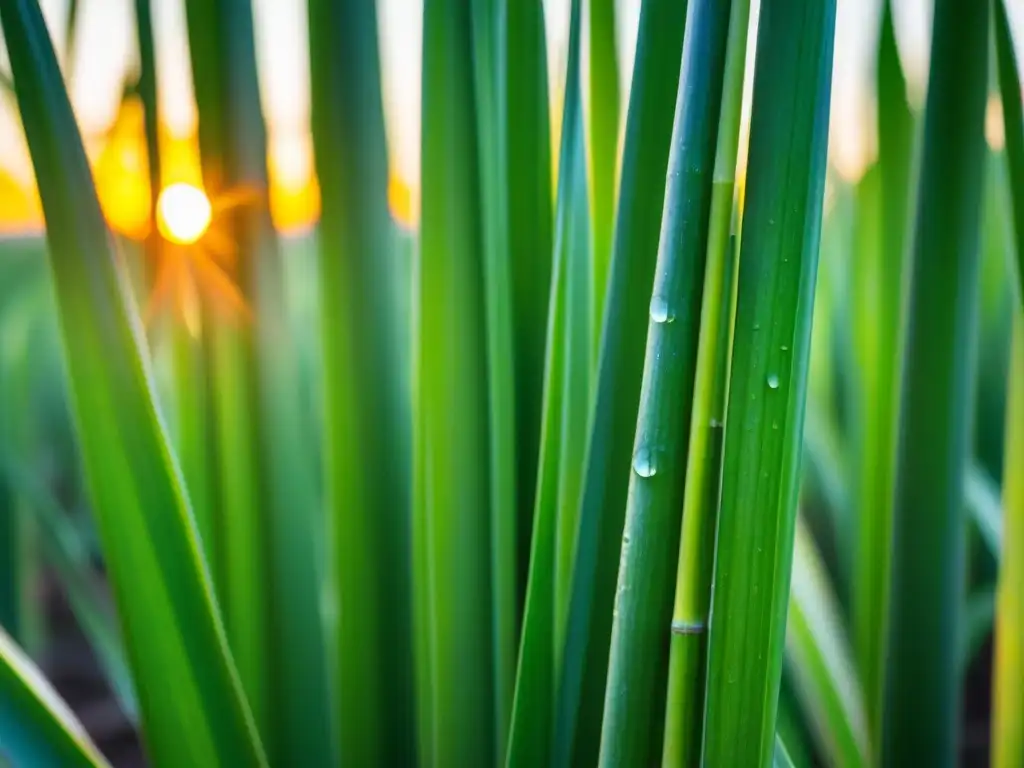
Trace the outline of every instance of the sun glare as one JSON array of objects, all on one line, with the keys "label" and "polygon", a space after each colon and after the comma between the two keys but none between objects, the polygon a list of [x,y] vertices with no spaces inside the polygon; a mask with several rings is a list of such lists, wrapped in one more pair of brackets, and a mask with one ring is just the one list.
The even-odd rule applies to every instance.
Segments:
[{"label": "sun glare", "polygon": [[212,207],[210,201],[201,189],[186,183],[175,183],[163,189],[157,202],[157,221],[160,232],[167,240],[184,245],[193,244],[202,237],[210,225],[212,216]]}]

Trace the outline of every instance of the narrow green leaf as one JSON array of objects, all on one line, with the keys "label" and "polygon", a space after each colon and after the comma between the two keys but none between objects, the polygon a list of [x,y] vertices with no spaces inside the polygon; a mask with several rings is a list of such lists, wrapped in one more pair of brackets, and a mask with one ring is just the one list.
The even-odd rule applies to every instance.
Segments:
[{"label": "narrow green leaf", "polygon": [[642,339],[647,323],[664,195],[667,164],[687,5],[679,0],[643,0],[627,126],[613,248],[603,324],[601,348],[589,434],[575,548],[569,614],[557,702],[554,766],[565,766],[571,759],[586,764],[596,763],[606,675],[617,570],[629,478],[630,450],[635,432],[644,354]]},{"label": "narrow green leaf", "polygon": [[968,597],[965,604],[963,629],[960,634],[960,653],[958,661],[958,671],[961,676],[965,675],[980,651],[982,646],[993,630],[996,610],[995,590],[991,588],[981,588]]},{"label": "narrow green leaf", "polygon": [[[41,12],[35,0],[3,0],[0,11],[17,88],[19,105],[46,215],[50,257],[72,391],[80,446],[134,677],[138,687],[145,736],[151,758],[157,765],[263,765],[264,756],[225,641],[184,488],[155,406],[149,364],[136,314],[93,188],[90,171]],[[166,697],[166,681],[174,680],[174,698]]]},{"label": "narrow green leaf", "polygon": [[812,318],[824,187],[835,20],[835,0],[765,0],[760,11],[733,355],[727,412],[721,504],[717,536],[709,641],[703,761],[709,765],[767,765],[772,755],[788,606]]},{"label": "narrow green leaf", "polygon": [[997,592],[995,640],[996,645],[993,673],[992,765],[996,768],[1008,768],[1019,765],[1024,761],[1024,704],[1020,693],[1024,688],[1024,655],[1020,640],[1024,631],[1024,474],[1011,468],[1024,466],[1024,311],[1019,304],[1015,310],[1009,398],[1006,422],[1006,447],[1003,497],[1005,531]]},{"label": "narrow green leaf", "polygon": [[106,761],[90,741],[84,729],[32,662],[25,656],[4,631],[0,628],[0,759],[9,758],[14,764],[44,768],[74,768],[106,766]]},{"label": "narrow green leaf", "polygon": [[[339,625],[332,653],[338,677],[339,739],[342,763],[404,765],[413,761],[415,742],[412,678],[413,670],[408,531],[411,500],[410,447],[406,424],[409,414],[399,337],[399,317],[394,286],[398,264],[387,200],[388,163],[380,77],[377,18],[374,0],[309,0],[313,136],[322,204],[319,281],[324,371],[325,471],[334,585],[339,601]],[[385,466],[388,482],[379,482]]]},{"label": "narrow green leaf", "polygon": [[1002,99],[1006,156],[1010,180],[1012,217],[1017,243],[1017,273],[1020,298],[1024,296],[1024,244],[1024,199],[1024,108],[1018,64],[1019,58],[1015,52],[1005,0],[996,0],[995,4],[995,40],[1000,91]]},{"label": "narrow green leaf", "polygon": [[883,5],[877,67],[879,159],[874,184],[866,177],[860,184],[873,190],[867,197],[858,189],[861,218],[872,217],[878,226],[865,235],[862,227],[857,236],[871,238],[858,249],[854,266],[851,317],[857,357],[858,397],[852,422],[858,427],[856,462],[857,474],[855,560],[853,579],[853,622],[858,664],[862,677],[873,748],[878,752],[882,713],[886,628],[899,402],[901,321],[907,284],[905,262],[914,127],[896,43],[891,2]]},{"label": "narrow green leaf", "polygon": [[479,188],[473,71],[472,22],[469,5],[458,0],[427,0],[424,6],[423,54],[422,203],[419,257],[416,268],[417,390],[414,467],[414,552],[417,608],[415,630],[427,636],[418,649],[420,705],[428,707],[421,735],[421,760],[434,765],[485,765],[495,760],[495,737],[490,555],[488,467],[487,369],[482,244],[478,199]]},{"label": "narrow green leaf", "polygon": [[619,71],[616,44],[616,0],[587,0],[586,15],[587,20],[585,58],[586,67],[584,113],[586,123],[587,169],[590,190],[592,269],[590,292],[592,308],[591,323],[593,338],[592,369],[596,368],[600,347],[602,323],[614,232],[620,120],[620,94]]},{"label": "narrow green leaf", "polygon": [[685,472],[691,420],[712,197],[712,185],[732,0],[690,0],[688,8],[660,240],[649,317],[646,352],[614,608],[600,758],[604,766],[644,765],[654,762],[662,746],[668,662],[666,638],[672,615],[674,565],[678,559]]},{"label": "narrow green leaf", "polygon": [[829,765],[862,766],[870,764],[866,713],[859,683],[839,606],[813,539],[802,520],[798,518],[795,532],[793,571],[787,630],[786,650],[797,696],[810,717],[811,730]]},{"label": "narrow green leaf", "polygon": [[734,193],[750,7],[748,0],[735,0],[731,11],[717,140],[698,346],[686,470],[672,627],[662,763],[667,766],[693,765],[699,763],[703,728],[703,710],[708,618],[714,550],[714,536],[719,499],[726,396],[736,284],[736,261],[738,253],[731,230],[734,219]]},{"label": "narrow green leaf", "polygon": [[774,768],[794,768],[794,763],[781,737],[776,736],[775,741],[775,745],[773,755],[773,764]]},{"label": "narrow green leaf", "polygon": [[506,765],[532,767],[550,762],[556,673],[560,665],[573,542],[589,400],[590,336],[588,198],[580,81],[581,0],[573,0],[571,7],[569,46],[560,154],[555,237],[538,478],[530,569]]},{"label": "narrow green leaf", "polygon": [[502,0],[499,21],[499,113],[507,211],[506,228],[513,299],[512,316],[516,402],[515,406],[517,494],[517,589],[521,605],[525,593],[529,564],[536,485],[545,354],[545,340],[552,269],[552,175],[545,21],[543,0]]},{"label": "narrow green leaf", "polygon": [[964,583],[965,541],[962,513],[963,479],[968,457],[972,403],[972,340],[977,306],[979,229],[985,158],[984,120],[987,81],[989,4],[963,0],[937,0],[935,8],[931,60],[912,254],[912,271],[901,392],[896,493],[893,510],[892,573],[888,625],[882,751],[884,764],[953,765],[957,756],[960,685],[956,662]]},{"label": "narrow green leaf", "polygon": [[495,697],[496,756],[501,759],[505,751],[505,738],[510,723],[521,603],[519,564],[519,547],[523,533],[519,529],[519,495],[517,487],[516,389],[513,329],[513,292],[511,258],[508,235],[507,166],[502,156],[504,136],[501,107],[499,0],[472,0],[474,94],[476,101],[477,151],[480,179],[479,195],[483,248],[484,300],[486,320],[490,494],[490,536],[492,579],[492,612]]},{"label": "narrow green leaf", "polygon": [[1013,308],[1012,342],[1007,399],[1003,487],[1003,533],[1000,551],[1000,568],[996,602],[995,654],[993,674],[992,767],[1007,768],[1024,763],[1024,706],[1020,693],[1024,686],[1024,659],[1020,639],[1024,631],[1024,475],[1016,469],[1024,465],[1024,109],[1006,6],[996,2],[996,44],[1002,93],[1007,155],[1018,270],[1017,277],[1022,289]]},{"label": "narrow green leaf", "polygon": [[331,755],[328,676],[320,611],[322,574],[312,463],[305,456],[310,442],[300,429],[298,409],[298,368],[293,339],[289,339],[282,256],[268,209],[267,143],[257,72],[251,0],[196,1],[186,5],[204,184],[219,214],[212,226],[237,249],[218,263],[246,304],[249,316],[230,307],[221,294],[208,295],[203,319],[210,336],[209,368],[216,439],[217,533],[213,549],[220,558],[217,585],[233,653],[256,719],[274,764],[301,764]]}]

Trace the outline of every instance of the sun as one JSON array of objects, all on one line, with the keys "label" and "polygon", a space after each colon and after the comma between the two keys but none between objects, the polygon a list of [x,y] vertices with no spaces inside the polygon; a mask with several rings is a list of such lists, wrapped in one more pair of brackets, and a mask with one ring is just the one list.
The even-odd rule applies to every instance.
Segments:
[{"label": "sun", "polygon": [[157,204],[157,224],[160,232],[166,240],[182,245],[190,245],[196,242],[205,234],[211,223],[213,210],[210,200],[201,189],[186,183],[175,183],[163,189],[159,196]]},{"label": "sun", "polygon": [[165,187],[157,198],[156,221],[162,243],[155,253],[157,259],[155,282],[150,290],[143,317],[148,326],[165,308],[171,310],[195,336],[200,332],[200,303],[236,318],[249,319],[251,313],[234,275],[237,246],[233,240],[228,212],[261,202],[265,197],[258,189],[238,188],[210,198],[201,188],[187,183],[175,183]]}]

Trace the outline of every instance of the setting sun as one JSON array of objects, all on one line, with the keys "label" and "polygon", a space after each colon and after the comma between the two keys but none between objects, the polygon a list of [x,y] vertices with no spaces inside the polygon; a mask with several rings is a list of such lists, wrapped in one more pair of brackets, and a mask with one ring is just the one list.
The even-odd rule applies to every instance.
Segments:
[{"label": "setting sun", "polygon": [[193,244],[202,237],[209,227],[212,217],[212,206],[206,194],[197,187],[184,183],[176,183],[165,188],[160,194],[157,205],[158,228],[162,235],[169,241],[185,245]]}]

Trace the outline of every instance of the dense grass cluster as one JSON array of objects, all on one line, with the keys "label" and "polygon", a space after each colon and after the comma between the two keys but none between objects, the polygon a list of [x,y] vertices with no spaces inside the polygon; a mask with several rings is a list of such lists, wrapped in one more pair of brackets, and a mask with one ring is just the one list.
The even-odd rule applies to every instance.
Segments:
[{"label": "dense grass cluster", "polygon": [[[560,10],[539,0],[424,0],[420,212],[414,232],[392,221],[375,0],[308,0],[312,127],[322,215],[314,234],[281,238],[268,215],[266,146],[250,0],[186,1],[204,187],[214,206],[211,230],[193,245],[165,240],[155,228],[143,244],[114,237],[103,217],[58,60],[36,0],[0,0],[13,86],[46,217],[46,242],[8,241],[0,250],[0,765],[102,766],[106,759],[30,660],[48,634],[30,590],[44,570],[55,575],[119,705],[157,766],[577,766],[954,765],[963,758],[1009,768],[1024,761],[1024,125],[1018,64],[1004,0],[935,0],[927,99],[909,103],[889,1],[881,3],[877,55],[877,154],[857,181],[830,171],[827,156],[836,0],[642,0],[631,83],[620,82],[614,0],[570,0],[565,75],[550,83],[545,14]],[[152,202],[161,183],[155,62],[150,0],[135,0]],[[991,681],[991,701],[964,697],[965,681]],[[998,138],[986,143],[986,110],[999,116]],[[980,721],[986,734],[979,747],[960,735]]]}]

